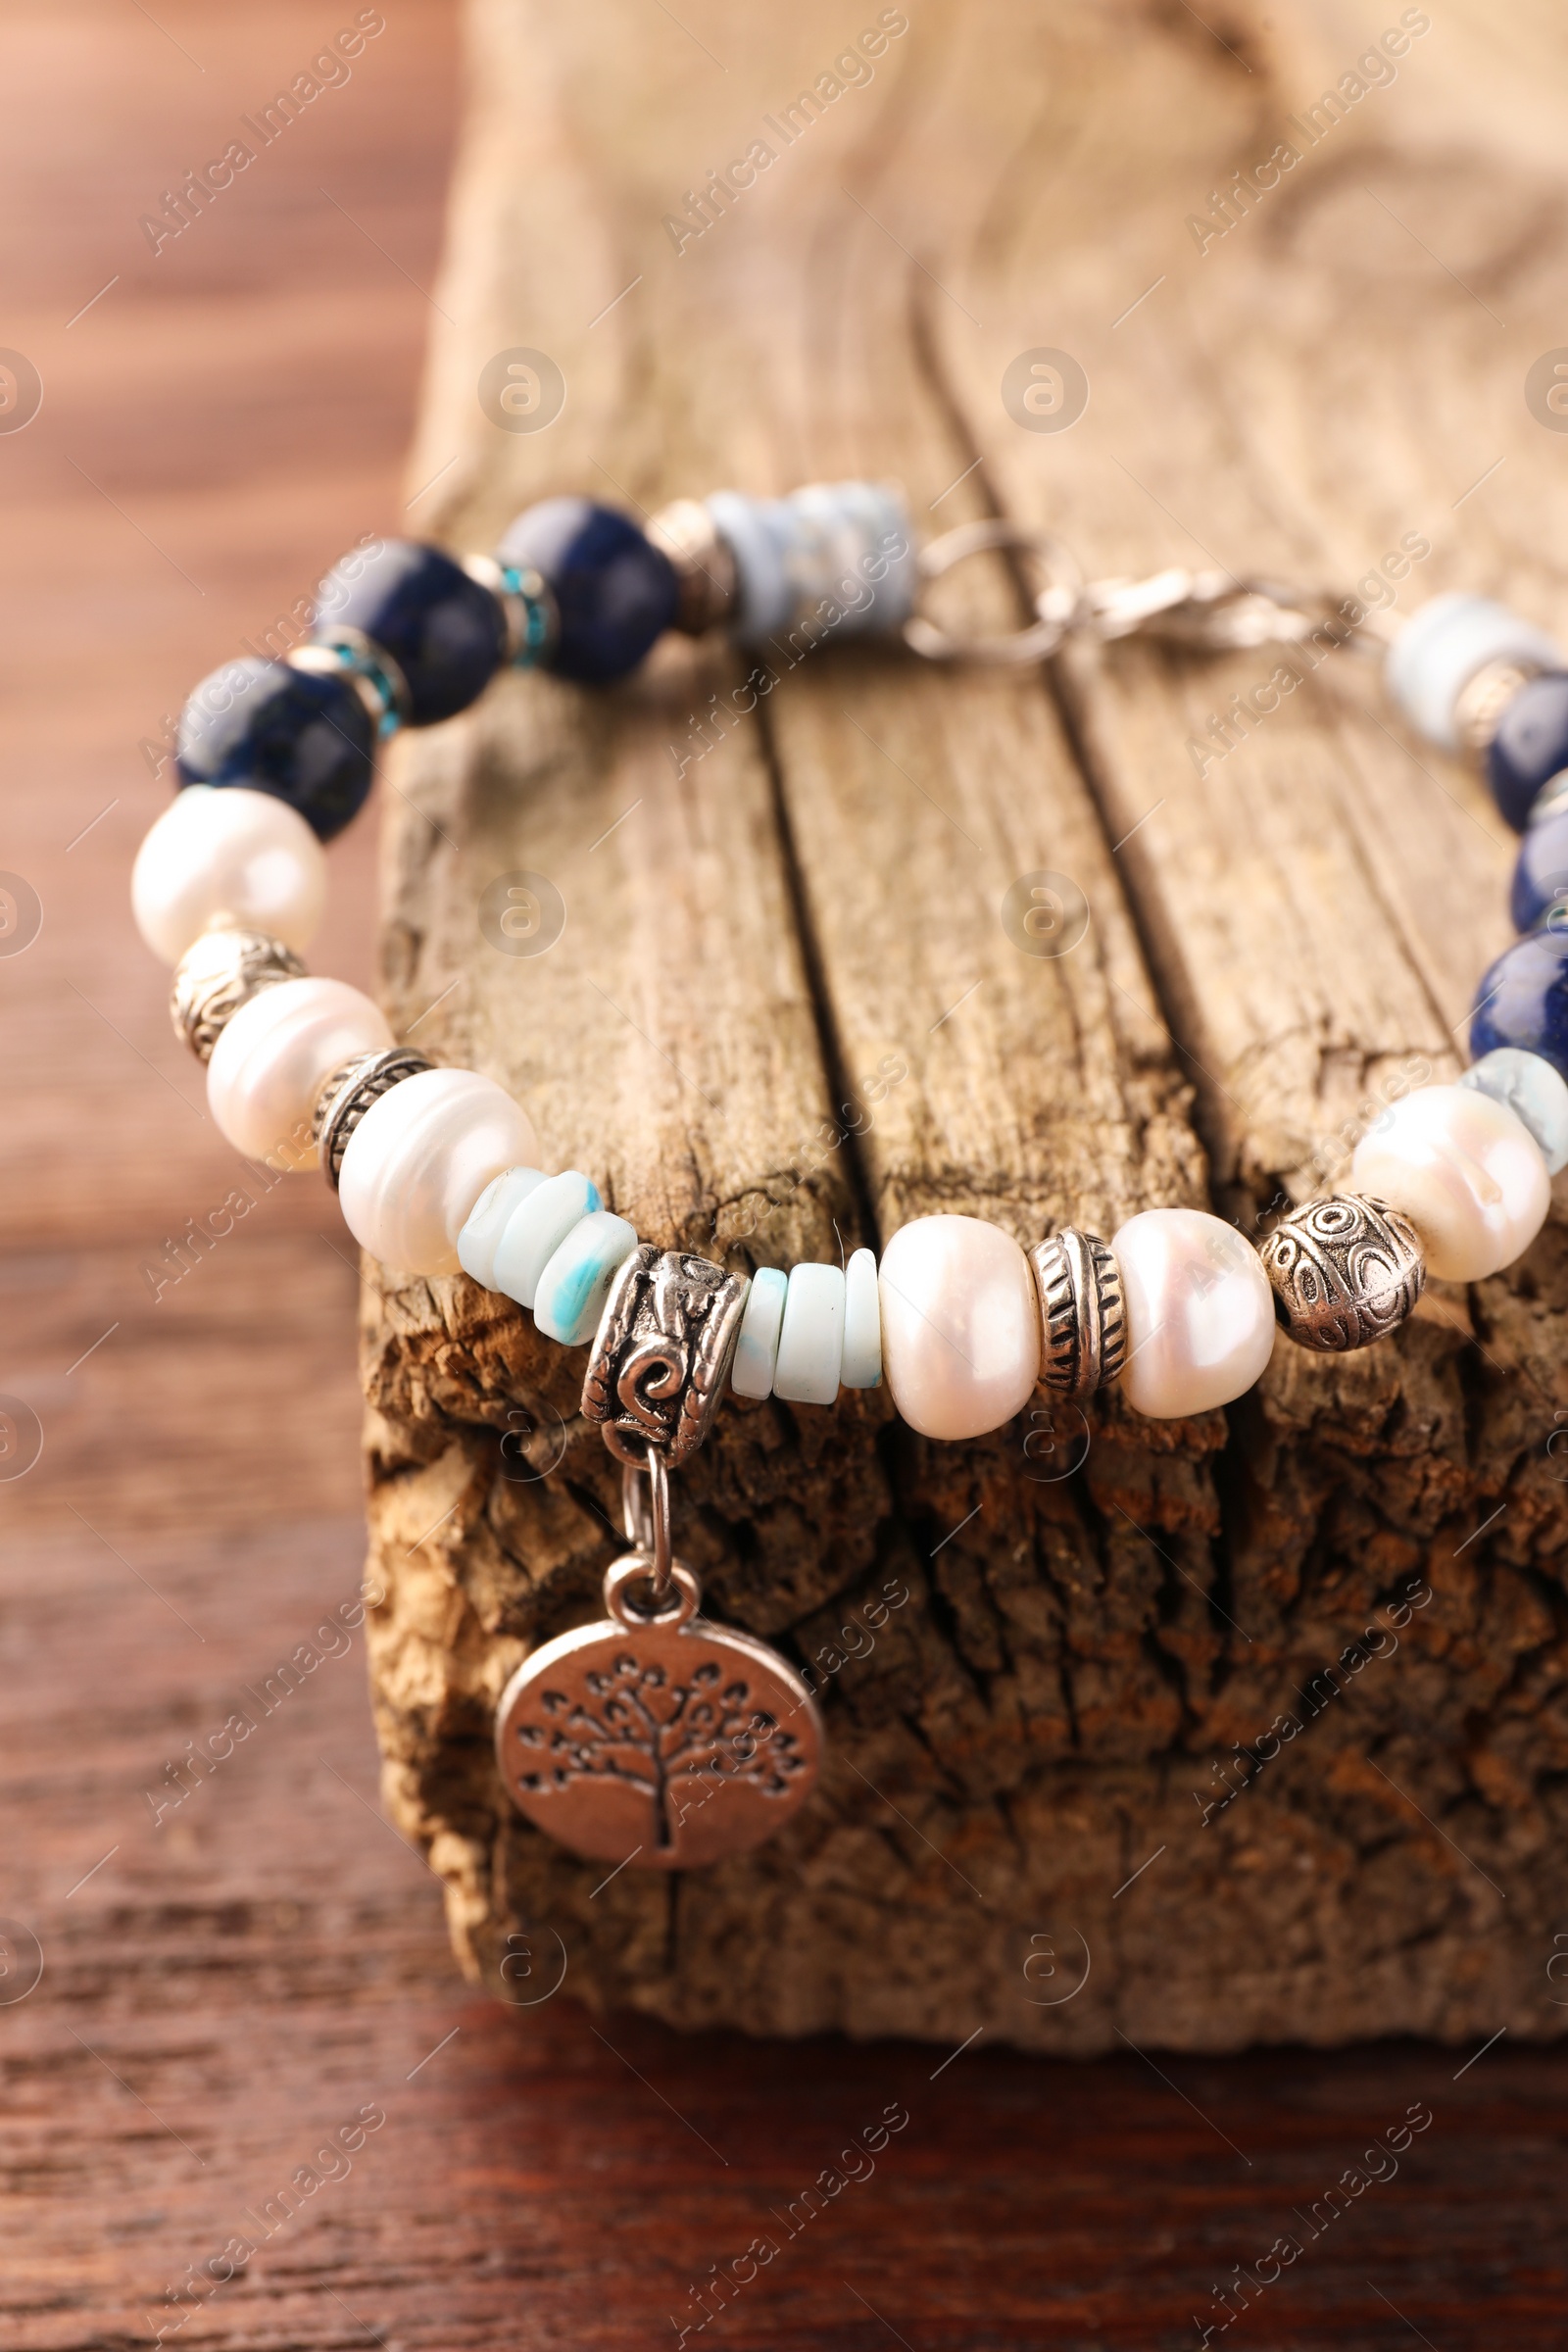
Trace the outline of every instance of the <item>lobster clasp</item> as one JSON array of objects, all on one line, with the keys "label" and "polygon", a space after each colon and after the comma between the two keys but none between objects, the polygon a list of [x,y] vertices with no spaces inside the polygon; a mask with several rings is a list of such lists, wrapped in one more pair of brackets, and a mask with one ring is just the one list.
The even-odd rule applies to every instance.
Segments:
[{"label": "lobster clasp", "polygon": [[1137,634],[1192,652],[1222,653],[1277,643],[1299,643],[1325,624],[1348,636],[1351,629],[1332,597],[1258,578],[1240,578],[1219,569],[1200,571],[1172,567],[1142,579],[1110,578],[1087,584],[1081,599],[1082,626],[1104,642]]}]

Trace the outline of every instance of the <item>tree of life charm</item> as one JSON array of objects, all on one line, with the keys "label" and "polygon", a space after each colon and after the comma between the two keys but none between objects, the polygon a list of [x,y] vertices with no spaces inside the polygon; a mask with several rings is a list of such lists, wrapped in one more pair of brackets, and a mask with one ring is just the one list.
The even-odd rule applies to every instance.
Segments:
[{"label": "tree of life charm", "polygon": [[524,1816],[561,1843],[593,1860],[638,1868],[684,1869],[711,1864],[763,1841],[795,1814],[816,1781],[822,1742],[821,1723],[809,1691],[786,1660],[754,1637],[699,1617],[700,1587],[688,1569],[672,1561],[667,1603],[650,1614],[638,1613],[634,1596],[652,1585],[652,1555],[638,1550],[615,1562],[605,1577],[606,1619],[547,1642],[516,1670],[502,1696],[497,1723],[497,1752],[506,1788]]}]

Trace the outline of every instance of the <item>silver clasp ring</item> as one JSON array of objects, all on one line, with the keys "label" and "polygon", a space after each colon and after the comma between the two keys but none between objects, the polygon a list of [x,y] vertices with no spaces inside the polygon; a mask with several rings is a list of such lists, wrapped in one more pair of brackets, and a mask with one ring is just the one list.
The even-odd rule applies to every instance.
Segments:
[{"label": "silver clasp ring", "polygon": [[983,553],[1010,550],[1034,556],[1044,567],[1048,585],[1034,598],[1035,621],[1025,628],[1004,634],[960,639],[917,612],[904,623],[904,641],[917,656],[935,662],[971,662],[1022,666],[1042,661],[1056,651],[1077,617],[1082,592],[1082,572],[1067,549],[1050,534],[994,518],[958,525],[925,546],[916,557],[916,573],[922,583],[938,578],[958,563]]}]

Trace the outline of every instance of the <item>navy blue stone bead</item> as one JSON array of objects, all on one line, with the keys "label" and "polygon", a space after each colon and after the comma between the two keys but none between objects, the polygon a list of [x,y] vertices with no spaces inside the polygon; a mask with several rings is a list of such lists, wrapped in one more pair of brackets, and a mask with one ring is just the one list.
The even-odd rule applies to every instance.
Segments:
[{"label": "navy blue stone bead", "polygon": [[1511,884],[1510,911],[1516,930],[1532,931],[1554,905],[1568,898],[1568,804],[1526,827]]},{"label": "navy blue stone bead", "polygon": [[1486,776],[1499,811],[1513,830],[1524,831],[1534,799],[1544,785],[1568,765],[1568,672],[1549,671],[1529,680],[1507,701],[1487,754]]},{"label": "navy blue stone bead", "polygon": [[237,660],[205,679],[186,702],[178,729],[176,766],[181,784],[237,785],[268,792],[291,805],[324,841],[343,829],[363,806],[372,783],[375,726],[348,674],[314,674],[253,657]]},{"label": "navy blue stone bead", "polygon": [[503,662],[506,644],[505,618],[499,600],[440,549],[416,543],[386,540],[369,553],[347,557],[321,583],[314,634],[318,641],[331,643],[337,629],[356,629],[392,657],[410,690],[407,723],[417,726],[437,723],[469,707],[480,695]]},{"label": "navy blue stone bead", "polygon": [[537,569],[552,590],[559,612],[559,635],[543,665],[561,675],[594,685],[612,682],[635,667],[659,636],[675,622],[679,592],[674,566],[629,518],[614,510],[576,497],[559,497],[527,510],[511,524],[498,552],[502,563]]},{"label": "navy blue stone bead", "polygon": [[1470,1029],[1470,1049],[1473,1061],[1501,1047],[1514,1047],[1539,1054],[1568,1079],[1568,934],[1547,928],[1519,939],[1496,959],[1480,984]]}]

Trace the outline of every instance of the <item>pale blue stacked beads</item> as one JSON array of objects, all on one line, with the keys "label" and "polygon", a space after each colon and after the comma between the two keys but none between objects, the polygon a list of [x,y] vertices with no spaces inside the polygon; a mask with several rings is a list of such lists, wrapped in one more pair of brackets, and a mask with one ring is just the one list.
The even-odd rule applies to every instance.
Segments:
[{"label": "pale blue stacked beads", "polygon": [[1459,1084],[1479,1091],[1513,1110],[1541,1150],[1549,1175],[1555,1175],[1568,1165],[1568,1084],[1554,1066],[1538,1054],[1512,1047],[1500,1047],[1486,1054],[1463,1073]]},{"label": "pale blue stacked beads", "polygon": [[776,1268],[760,1268],[752,1280],[734,1357],[730,1384],[738,1396],[759,1399],[773,1396],[789,1401],[830,1405],[843,1388],[867,1389],[880,1385],[882,1374],[881,1327],[876,1259],[870,1249],[855,1250],[846,1268],[813,1262],[799,1263],[787,1276]]},{"label": "pale blue stacked beads", "polygon": [[531,1310],[538,1330],[564,1346],[585,1345],[596,1332],[614,1274],[639,1242],[632,1224],[605,1208],[595,1184],[578,1170],[548,1177],[534,1168],[513,1167],[494,1179],[479,1199],[457,1239],[458,1261],[473,1280]]},{"label": "pale blue stacked beads", "polygon": [[805,486],[784,499],[764,500],[734,491],[716,491],[703,501],[712,526],[735,563],[736,594],[730,628],[742,644],[767,644],[797,625],[839,634],[894,634],[912,612],[917,579],[914,533],[903,493],[892,483],[847,481]]}]

